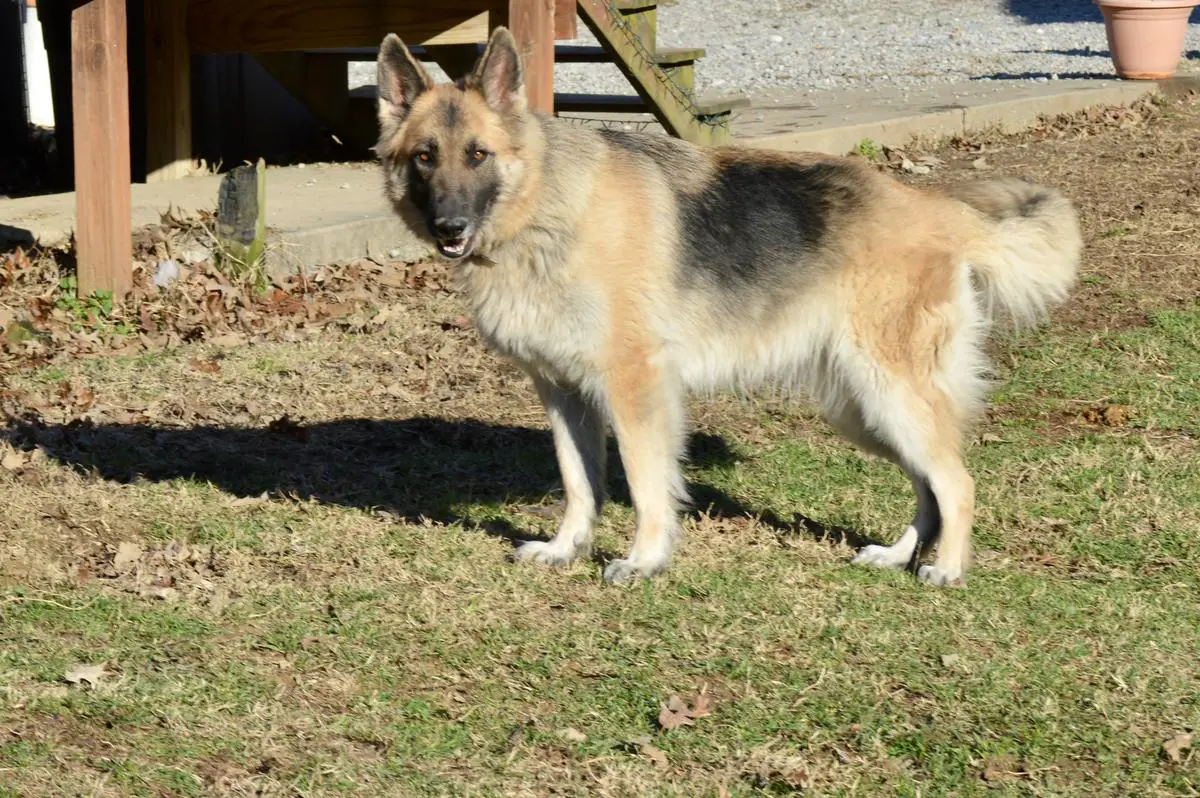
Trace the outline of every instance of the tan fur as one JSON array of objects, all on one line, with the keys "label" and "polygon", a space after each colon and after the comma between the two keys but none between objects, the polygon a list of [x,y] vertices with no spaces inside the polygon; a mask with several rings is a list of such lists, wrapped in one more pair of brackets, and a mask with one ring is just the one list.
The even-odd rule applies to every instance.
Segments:
[{"label": "tan fur", "polygon": [[[456,262],[461,288],[484,340],[529,372],[548,411],[567,498],[565,517],[554,540],[524,544],[518,557],[559,565],[586,554],[604,492],[604,429],[615,432],[638,518],[630,556],[610,563],[604,577],[615,582],[665,569],[678,531],[677,504],[685,497],[678,462],[684,449],[684,393],[728,388],[751,390],[764,383],[808,392],[834,426],[867,450],[892,460],[908,474],[919,497],[916,517],[894,546],[867,546],[856,560],[871,565],[916,566],[922,551],[941,539],[935,562],[917,570],[921,580],[941,585],[962,579],[968,561],[975,488],[962,460],[962,433],[982,403],[982,340],[994,308],[1027,321],[1062,299],[1073,279],[1080,245],[1073,209],[1058,193],[1016,181],[995,181],[938,192],[908,188],[859,161],[731,148],[704,150],[670,139],[640,138],[624,147],[601,134],[526,113],[512,38],[500,28],[465,89],[428,85],[398,41],[385,41],[381,68],[380,145],[389,198],[418,233],[425,224],[405,191],[406,165],[422,142],[435,140],[448,159],[438,177],[467,193],[491,179],[497,197],[474,227],[471,255]],[[736,172],[813,175],[811,220],[823,227],[788,261],[734,277],[683,259],[689,198],[716,196],[726,175]],[[485,172],[451,161],[474,141],[486,146],[495,160]],[[453,126],[446,122],[445,103],[461,105]]]}]

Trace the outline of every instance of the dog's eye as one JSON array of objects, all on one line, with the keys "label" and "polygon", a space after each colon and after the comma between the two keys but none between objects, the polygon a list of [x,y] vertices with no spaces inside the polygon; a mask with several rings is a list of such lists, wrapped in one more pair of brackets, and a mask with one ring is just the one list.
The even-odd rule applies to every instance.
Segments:
[{"label": "dog's eye", "polygon": [[421,152],[416,155],[417,160],[423,163],[430,163],[432,160],[432,156],[427,152]]},{"label": "dog's eye", "polygon": [[472,160],[477,163],[481,163],[486,160],[489,154],[487,151],[481,149],[477,149],[472,152]]}]

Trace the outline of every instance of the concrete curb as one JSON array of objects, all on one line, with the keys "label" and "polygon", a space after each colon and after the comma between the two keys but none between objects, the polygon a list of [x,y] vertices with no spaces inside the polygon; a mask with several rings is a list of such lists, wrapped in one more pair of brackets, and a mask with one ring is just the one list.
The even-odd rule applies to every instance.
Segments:
[{"label": "concrete curb", "polygon": [[791,151],[807,151],[841,155],[850,152],[866,138],[880,145],[899,147],[909,143],[914,137],[943,137],[997,128],[1007,132],[1017,132],[1033,125],[1042,117],[1077,112],[1090,107],[1105,105],[1128,105],[1153,93],[1175,98],[1200,89],[1200,75],[1180,75],[1164,81],[1129,81],[1092,89],[1067,91],[1008,100],[968,102],[941,108],[934,112],[875,120],[851,125],[770,135],[739,140],[740,145]]}]

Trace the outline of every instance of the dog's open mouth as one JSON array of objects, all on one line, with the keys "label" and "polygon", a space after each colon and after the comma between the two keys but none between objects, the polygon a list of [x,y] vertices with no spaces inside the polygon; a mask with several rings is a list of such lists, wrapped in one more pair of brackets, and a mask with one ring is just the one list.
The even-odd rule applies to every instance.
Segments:
[{"label": "dog's open mouth", "polygon": [[464,236],[452,239],[438,239],[436,243],[439,253],[448,258],[455,259],[464,257],[469,254],[473,246],[473,235]]}]

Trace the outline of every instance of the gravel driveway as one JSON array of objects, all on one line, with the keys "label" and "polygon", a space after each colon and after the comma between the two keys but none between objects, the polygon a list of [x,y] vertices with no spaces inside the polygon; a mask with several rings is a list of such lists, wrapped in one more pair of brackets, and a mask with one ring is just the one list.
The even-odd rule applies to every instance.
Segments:
[{"label": "gravel driveway", "polygon": [[[1113,77],[1100,10],[1089,0],[875,0],[680,0],[676,6],[659,7],[659,46],[706,46],[708,53],[697,69],[699,91],[753,93],[766,89],[809,89],[915,87],[925,84],[985,80],[1048,80],[1072,77]],[[561,91],[600,93],[630,93],[626,83],[613,65],[557,65],[556,86]],[[1200,60],[1200,9],[1193,15],[1186,44],[1191,58]],[[373,64],[351,64],[351,85],[374,83]],[[596,43],[582,23],[579,44]]]}]

